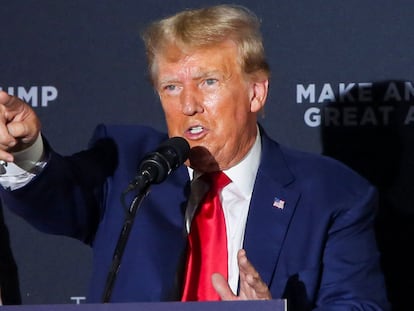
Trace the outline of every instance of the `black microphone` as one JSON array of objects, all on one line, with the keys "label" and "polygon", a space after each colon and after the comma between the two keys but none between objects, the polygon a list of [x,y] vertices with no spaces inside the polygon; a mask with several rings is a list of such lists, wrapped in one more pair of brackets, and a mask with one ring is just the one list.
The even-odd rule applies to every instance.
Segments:
[{"label": "black microphone", "polygon": [[128,186],[125,192],[130,191],[138,187],[142,189],[144,187],[150,184],[158,184],[165,180],[171,172],[185,162],[189,155],[190,147],[187,141],[181,137],[173,137],[160,144],[158,148],[155,151],[148,154],[144,157],[139,166],[138,172],[133,181]]}]

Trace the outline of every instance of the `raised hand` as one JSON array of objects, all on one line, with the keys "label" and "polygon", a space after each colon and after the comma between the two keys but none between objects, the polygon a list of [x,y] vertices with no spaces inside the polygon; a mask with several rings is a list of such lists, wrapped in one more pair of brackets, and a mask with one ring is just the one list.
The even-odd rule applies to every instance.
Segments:
[{"label": "raised hand", "polygon": [[0,91],[0,160],[11,162],[15,159],[11,153],[23,150],[34,143],[40,132],[41,125],[40,121],[32,108],[26,103],[17,97],[10,95],[3,91]]},{"label": "raised hand", "polygon": [[240,285],[239,296],[234,295],[225,279],[222,275],[217,273],[212,275],[212,279],[213,285],[222,300],[267,300],[272,299],[269,289],[265,283],[262,280],[259,274],[248,259],[245,250],[240,249],[237,256],[240,275]]}]

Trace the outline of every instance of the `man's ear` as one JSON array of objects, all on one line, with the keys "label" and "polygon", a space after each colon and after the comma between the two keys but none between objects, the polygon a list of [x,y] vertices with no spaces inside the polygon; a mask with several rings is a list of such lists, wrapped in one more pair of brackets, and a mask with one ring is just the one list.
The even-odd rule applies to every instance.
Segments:
[{"label": "man's ear", "polygon": [[251,112],[258,112],[263,109],[263,108],[265,104],[268,92],[269,82],[270,81],[267,78],[263,79],[256,79],[251,82],[250,108]]}]

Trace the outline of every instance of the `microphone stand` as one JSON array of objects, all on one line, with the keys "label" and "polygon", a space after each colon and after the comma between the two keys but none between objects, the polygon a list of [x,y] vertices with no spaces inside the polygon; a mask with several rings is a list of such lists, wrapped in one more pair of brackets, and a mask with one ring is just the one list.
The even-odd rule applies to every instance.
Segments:
[{"label": "microphone stand", "polygon": [[103,303],[109,303],[116,278],[116,277],[120,267],[121,261],[124,251],[126,245],[128,240],[135,217],[137,211],[143,200],[148,193],[150,186],[150,182],[143,176],[142,177],[134,181],[134,184],[130,184],[126,190],[122,194],[121,200],[124,206],[125,195],[133,189],[138,187],[138,194],[134,197],[128,210],[126,214],[126,217],[115,248],[113,256],[111,268],[108,274],[105,286],[103,297]]}]

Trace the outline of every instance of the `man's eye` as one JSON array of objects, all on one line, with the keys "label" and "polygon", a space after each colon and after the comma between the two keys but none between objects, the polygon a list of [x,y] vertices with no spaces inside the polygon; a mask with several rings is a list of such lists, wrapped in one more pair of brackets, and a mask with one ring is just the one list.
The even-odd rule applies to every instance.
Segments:
[{"label": "man's eye", "polygon": [[164,87],[165,90],[170,91],[174,91],[176,88],[176,86],[174,85],[168,85]]},{"label": "man's eye", "polygon": [[219,81],[216,79],[210,78],[212,79],[207,79],[204,81],[205,85],[210,86],[216,85],[215,84]]}]

